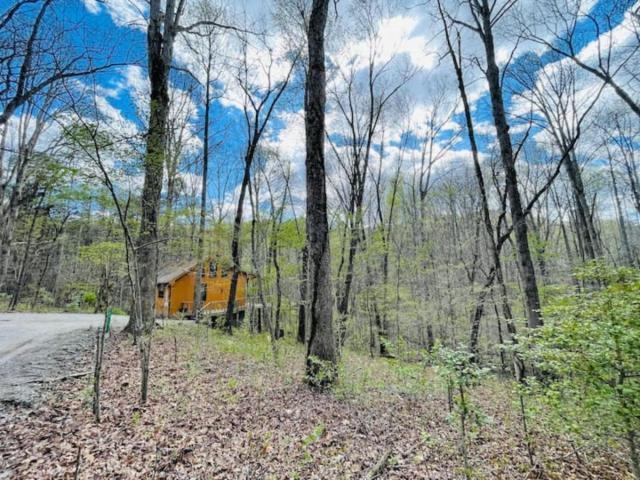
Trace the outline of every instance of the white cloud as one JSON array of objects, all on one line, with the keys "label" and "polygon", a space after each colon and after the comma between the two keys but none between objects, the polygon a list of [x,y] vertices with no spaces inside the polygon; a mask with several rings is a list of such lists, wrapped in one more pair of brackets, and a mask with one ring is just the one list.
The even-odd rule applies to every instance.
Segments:
[{"label": "white cloud", "polygon": [[[146,19],[147,3],[143,0],[104,0],[103,4],[105,9],[116,26],[134,28],[145,31],[147,23]],[[90,3],[95,0],[84,0],[86,7],[88,1]],[[91,7],[87,7],[89,10],[91,13]]]},{"label": "white cloud", "polygon": [[82,0],[86,9],[92,14],[96,14],[100,13],[101,9],[100,3],[96,0]]},{"label": "white cloud", "polygon": [[379,21],[373,38],[360,40],[355,42],[349,41],[344,42],[343,48],[334,54],[329,54],[331,61],[343,68],[351,65],[356,72],[367,66],[370,58],[374,58],[377,64],[385,64],[397,56],[407,55],[412,65],[420,69],[429,70],[435,66],[438,60],[437,52],[429,49],[427,39],[423,36],[413,34],[420,22],[420,18],[401,15],[389,18],[384,18]]}]

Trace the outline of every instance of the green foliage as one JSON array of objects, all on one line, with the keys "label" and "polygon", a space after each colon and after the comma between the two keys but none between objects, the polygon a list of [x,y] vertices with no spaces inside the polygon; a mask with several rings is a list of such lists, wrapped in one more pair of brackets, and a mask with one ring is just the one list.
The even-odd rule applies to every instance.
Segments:
[{"label": "green foliage", "polygon": [[99,267],[108,266],[112,268],[115,267],[124,267],[124,247],[123,242],[103,241],[90,244],[90,245],[80,247],[79,252],[80,258],[94,267]]},{"label": "green foliage", "polygon": [[390,393],[408,395],[423,395],[432,389],[430,370],[425,369],[425,365],[419,362],[405,362],[398,359],[389,359],[360,354],[353,351],[343,350],[339,366],[338,381],[332,389],[333,394],[340,398],[352,399],[357,398],[364,399],[378,398],[382,395]]},{"label": "green foliage", "polygon": [[309,434],[302,439],[303,461],[305,463],[310,463],[313,459],[311,454],[309,450],[309,447],[318,441],[323,436],[326,431],[326,426],[322,423],[318,423],[314,428]]},{"label": "green foliage", "polygon": [[277,233],[277,242],[280,247],[289,248],[299,250],[303,248],[305,241],[305,223],[295,219],[294,219],[284,221],[278,228]]},{"label": "green foliage", "polygon": [[545,326],[532,332],[524,339],[523,350],[541,374],[541,382],[531,382],[531,390],[547,407],[548,422],[577,441],[590,437],[606,443],[613,438],[624,438],[629,442],[640,426],[640,272],[629,268],[613,269],[593,262],[578,273],[578,278],[591,285],[602,285],[601,289],[555,297],[544,312]]},{"label": "green foliage", "polygon": [[96,293],[92,291],[88,291],[83,293],[82,301],[85,305],[94,306],[95,306],[97,299]]},{"label": "green foliage", "polygon": [[134,410],[131,415],[131,422],[133,426],[138,426],[140,423],[142,418],[141,413],[139,410]]},{"label": "green foliage", "polygon": [[303,448],[306,448],[318,441],[326,431],[326,428],[324,424],[321,423],[316,425],[310,434],[303,438],[302,442]]}]

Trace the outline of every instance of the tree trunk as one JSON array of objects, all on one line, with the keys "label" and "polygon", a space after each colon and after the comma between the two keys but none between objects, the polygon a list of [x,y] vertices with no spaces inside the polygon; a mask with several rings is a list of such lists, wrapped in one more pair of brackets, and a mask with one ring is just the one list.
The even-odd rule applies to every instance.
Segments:
[{"label": "tree trunk", "polygon": [[575,151],[566,157],[564,165],[571,185],[576,207],[576,215],[578,223],[578,227],[586,257],[591,260],[598,258],[602,255],[597,236],[592,220],[590,209],[587,202],[579,166],[575,157]]},{"label": "tree trunk", "polygon": [[198,237],[197,244],[197,264],[194,293],[193,309],[193,313],[196,323],[199,323],[201,319],[201,311],[203,306],[202,291],[202,279],[205,274],[204,255],[204,240],[206,224],[207,181],[208,173],[209,151],[209,120],[211,99],[210,96],[210,63],[206,70],[205,103],[203,141],[203,157],[200,208]]},{"label": "tree trunk", "polygon": [[[349,243],[347,259],[347,268],[343,285],[342,293],[337,308],[339,316],[339,343],[342,348],[346,339],[347,322],[351,290],[353,282],[355,258],[359,242],[359,223],[356,217],[354,218],[349,228]],[[354,214],[358,216],[358,211]]]},{"label": "tree trunk", "polygon": [[631,159],[625,158],[624,161],[633,198],[633,203],[636,210],[640,215],[640,192],[637,169],[636,169],[634,160],[632,157]]},{"label": "tree trunk", "polygon": [[147,37],[148,63],[150,87],[150,106],[144,165],[144,180],[141,201],[141,210],[140,227],[136,256],[138,272],[140,313],[139,323],[141,332],[140,345],[142,379],[141,384],[141,404],[146,403],[148,389],[149,361],[151,336],[155,319],[155,301],[158,264],[158,226],[165,160],[167,135],[167,122],[169,106],[169,71],[172,63],[175,28],[179,15],[175,10],[175,0],[168,0],[163,14],[161,0],[151,0],[150,4]]},{"label": "tree trunk", "polygon": [[231,248],[232,266],[233,270],[231,279],[225,319],[225,331],[232,335],[235,311],[235,300],[240,269],[241,254],[240,249],[240,238],[244,201],[247,187],[250,181],[250,173],[253,157],[253,153],[248,153],[244,162],[244,171],[234,221]]},{"label": "tree trunk", "polygon": [[20,266],[16,287],[8,307],[9,311],[15,311],[18,304],[20,296],[26,280],[25,275],[26,271],[33,238],[33,234],[40,207],[42,203],[42,198],[36,208],[31,221],[27,237],[25,248]]},{"label": "tree trunk", "polygon": [[254,187],[249,183],[250,204],[252,209],[251,234],[251,258],[257,285],[258,297],[261,307],[256,309],[257,323],[255,323],[256,318],[252,316],[252,320],[251,329],[256,333],[262,333],[263,324],[263,319],[266,307],[266,301],[264,293],[264,289],[261,269],[258,263],[258,253],[256,235],[256,228],[260,214],[258,206],[259,202],[257,186],[255,189],[255,199],[254,196]]},{"label": "tree trunk", "polygon": [[329,229],[328,224],[324,149],[326,90],[324,39],[328,10],[329,0],[313,0],[307,33],[309,62],[306,83],[305,124],[306,142],[307,224],[307,242],[309,250],[311,289],[309,342],[306,357],[306,373],[308,383],[315,387],[324,388],[334,382],[337,375],[336,366],[337,358],[332,319],[333,302],[331,288],[331,275]]},{"label": "tree trunk", "polygon": [[494,121],[501,155],[501,160],[505,175],[506,188],[515,238],[519,270],[522,282],[525,299],[527,321],[530,328],[540,327],[543,323],[540,314],[540,302],[535,271],[528,240],[528,230],[518,185],[518,180],[508,123],[505,112],[502,91],[500,71],[495,58],[495,51],[492,27],[491,11],[488,0],[483,0],[479,12],[482,22],[482,38],[485,49],[487,66],[485,72],[489,87]]}]

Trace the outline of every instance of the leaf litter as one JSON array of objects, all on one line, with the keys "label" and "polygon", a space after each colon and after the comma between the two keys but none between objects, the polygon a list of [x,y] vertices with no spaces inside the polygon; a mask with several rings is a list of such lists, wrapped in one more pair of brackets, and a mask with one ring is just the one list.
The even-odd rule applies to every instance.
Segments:
[{"label": "leaf litter", "polygon": [[[267,337],[242,334],[229,337],[199,326],[168,326],[155,334],[152,347],[150,399],[145,406],[139,405],[139,359],[130,337],[116,336],[107,343],[102,376],[102,422],[96,425],[91,412],[91,377],[72,379],[54,384],[45,401],[34,409],[8,404],[0,414],[0,478],[33,479],[75,478],[79,478],[139,479],[455,479],[464,477],[455,423],[449,419],[446,397],[425,368],[418,364],[407,374],[404,366],[355,354],[345,356],[341,384],[332,392],[314,392],[303,384],[303,350],[292,343],[281,342],[277,359],[273,360]],[[496,382],[473,393],[490,420],[479,428],[468,448],[473,478],[496,479],[580,479],[585,478],[618,479],[630,474],[621,451],[574,451],[570,445],[540,429],[534,437],[539,467],[531,468],[508,389]]]}]

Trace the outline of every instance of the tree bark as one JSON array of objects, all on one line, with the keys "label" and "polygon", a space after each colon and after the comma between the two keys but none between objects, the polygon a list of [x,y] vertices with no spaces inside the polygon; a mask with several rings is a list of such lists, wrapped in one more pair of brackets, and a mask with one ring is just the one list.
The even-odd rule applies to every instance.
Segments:
[{"label": "tree bark", "polygon": [[235,311],[235,299],[237,291],[237,286],[240,269],[240,235],[243,213],[244,200],[246,193],[247,187],[250,181],[250,174],[253,157],[253,148],[250,151],[245,158],[244,165],[244,171],[233,226],[231,249],[232,265],[232,273],[224,327],[226,332],[231,335],[233,330],[234,317]]},{"label": "tree bark", "polygon": [[591,211],[587,202],[579,166],[575,157],[575,152],[572,152],[565,160],[565,168],[571,184],[576,206],[576,214],[578,222],[579,231],[582,238],[582,243],[584,247],[586,256],[592,260],[601,256],[602,252],[599,246],[599,240],[592,219]]},{"label": "tree bark", "polygon": [[308,275],[308,251],[306,243],[300,252],[301,264],[299,282],[299,289],[300,301],[298,309],[298,318],[297,341],[300,343],[305,343],[306,339],[306,314]]},{"label": "tree bark", "polygon": [[139,235],[137,245],[136,258],[138,270],[140,314],[139,324],[141,332],[140,345],[142,379],[141,384],[141,403],[146,403],[148,388],[149,363],[151,335],[155,319],[155,301],[158,264],[158,226],[165,160],[167,135],[167,122],[169,106],[169,73],[173,56],[173,47],[177,25],[183,6],[182,0],[176,8],[175,0],[168,0],[163,13],[161,0],[150,0],[149,23],[147,33],[148,72],[150,84],[150,106],[144,166],[144,180],[141,201],[141,214]]}]

